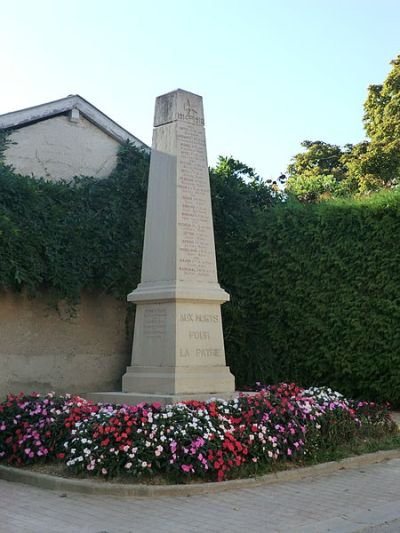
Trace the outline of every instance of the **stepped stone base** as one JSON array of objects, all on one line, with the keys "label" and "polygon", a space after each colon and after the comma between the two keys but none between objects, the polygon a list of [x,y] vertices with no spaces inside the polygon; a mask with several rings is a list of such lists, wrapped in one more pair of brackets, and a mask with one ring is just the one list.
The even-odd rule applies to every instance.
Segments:
[{"label": "stepped stone base", "polygon": [[181,402],[182,401],[191,400],[206,401],[213,398],[228,400],[236,397],[238,393],[232,392],[223,392],[212,394],[199,393],[197,394],[192,393],[168,394],[161,394],[112,392],[94,392],[83,395],[89,400],[99,403],[111,403],[133,405],[143,402],[149,403],[158,402],[163,405],[167,405]]},{"label": "stepped stone base", "polygon": [[[149,367],[129,366],[123,378],[123,391],[107,392],[92,392],[85,394],[86,398],[96,402],[134,405],[141,402],[151,403],[158,402],[163,405],[176,403],[186,400],[194,400],[205,401],[211,398],[226,399],[231,399],[236,396],[234,384],[234,378],[227,366],[204,366],[198,367]],[[149,393],[148,391],[158,391]]]},{"label": "stepped stone base", "polygon": [[145,394],[149,391],[163,395],[190,394],[206,394],[223,393],[229,391],[233,392],[235,389],[234,377],[230,372],[228,367],[224,365],[216,366],[205,365],[201,366],[175,366],[171,367],[157,366],[138,366],[134,365],[127,368],[127,372],[122,379],[122,391]]}]

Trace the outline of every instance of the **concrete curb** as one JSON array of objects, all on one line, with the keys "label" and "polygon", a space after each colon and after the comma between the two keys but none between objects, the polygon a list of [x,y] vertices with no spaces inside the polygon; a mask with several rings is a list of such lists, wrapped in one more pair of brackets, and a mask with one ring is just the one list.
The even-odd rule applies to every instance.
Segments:
[{"label": "concrete curb", "polygon": [[127,484],[98,481],[65,478],[38,473],[24,469],[0,465],[0,478],[7,481],[23,483],[45,489],[99,495],[105,495],[133,497],[191,496],[195,495],[216,493],[230,490],[250,488],[279,482],[294,481],[326,475],[342,470],[356,469],[361,467],[386,461],[400,458],[400,450],[388,450],[347,458],[339,461],[324,463],[308,467],[298,468],[273,473],[258,477],[219,482],[200,483],[184,485],[159,485]]}]

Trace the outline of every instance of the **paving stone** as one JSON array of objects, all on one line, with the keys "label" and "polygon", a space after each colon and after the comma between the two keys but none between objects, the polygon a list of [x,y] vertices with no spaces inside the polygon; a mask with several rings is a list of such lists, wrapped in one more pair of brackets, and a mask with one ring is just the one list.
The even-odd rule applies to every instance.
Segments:
[{"label": "paving stone", "polygon": [[0,480],[0,533],[155,533],[229,532],[276,533],[351,533],[365,531],[374,526],[400,519],[400,458],[383,463],[368,466],[360,470],[344,470],[323,477],[219,493],[210,495],[148,498],[137,498],[91,495],[50,491],[29,486]]}]

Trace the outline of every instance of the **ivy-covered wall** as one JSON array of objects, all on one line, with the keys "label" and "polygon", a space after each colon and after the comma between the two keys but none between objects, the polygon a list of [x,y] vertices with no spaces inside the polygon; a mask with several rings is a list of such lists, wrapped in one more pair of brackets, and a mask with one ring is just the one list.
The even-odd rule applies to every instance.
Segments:
[{"label": "ivy-covered wall", "polygon": [[148,156],[127,146],[122,150],[117,168],[111,177],[100,181],[90,178],[78,178],[69,183],[54,183],[18,175],[0,162],[0,398],[9,392],[30,391],[50,391],[80,393],[96,390],[116,390],[121,387],[121,377],[130,361],[132,341],[133,319],[132,307],[126,303],[126,294],[134,288],[139,280],[148,166]]},{"label": "ivy-covered wall", "polygon": [[73,303],[78,301],[82,290],[101,291],[123,297],[137,285],[140,275],[149,156],[128,145],[121,152],[117,167],[110,177],[102,180],[89,177],[76,178],[71,182],[51,182],[15,174],[10,168],[0,162],[0,287],[18,291],[24,289],[33,295],[44,288],[53,292],[56,299],[66,299]]}]

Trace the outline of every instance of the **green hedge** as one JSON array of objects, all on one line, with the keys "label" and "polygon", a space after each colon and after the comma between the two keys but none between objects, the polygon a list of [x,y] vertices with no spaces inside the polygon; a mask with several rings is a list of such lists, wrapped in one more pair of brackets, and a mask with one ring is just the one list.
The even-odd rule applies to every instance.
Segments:
[{"label": "green hedge", "polygon": [[33,295],[44,287],[53,291],[55,299],[65,299],[72,303],[77,303],[82,289],[105,291],[125,298],[139,280],[140,275],[149,156],[128,145],[122,149],[116,171],[107,179],[99,180],[89,177],[78,177],[69,182],[51,182],[15,174],[10,168],[0,163],[0,287],[7,288],[17,291],[25,289]]},{"label": "green hedge", "polygon": [[230,267],[242,273],[230,290],[234,296],[232,307],[239,309],[236,318],[226,309],[227,327],[232,333],[227,336],[227,352],[240,382],[292,380],[305,384],[328,384],[349,395],[389,401],[400,406],[400,248],[398,239],[400,234],[400,192],[377,195],[369,199],[305,205],[291,204],[281,205],[257,214],[246,243],[238,242],[239,252]]},{"label": "green hedge", "polygon": [[[257,179],[252,170],[231,159],[222,161],[211,173],[211,182],[218,266],[220,283],[231,295],[231,302],[223,306],[224,324],[227,359],[240,386],[259,380],[271,382],[292,380],[307,385],[331,385],[349,396],[392,401],[396,406],[400,403],[400,192],[380,194],[365,200],[302,205],[286,201]],[[107,179],[77,178],[70,183],[53,183],[17,175],[0,162],[0,289],[27,290],[33,295],[44,288],[53,290],[55,299],[62,298],[78,303],[81,289],[100,290],[124,298],[139,282],[149,157],[127,145],[122,150],[116,171]]]}]

